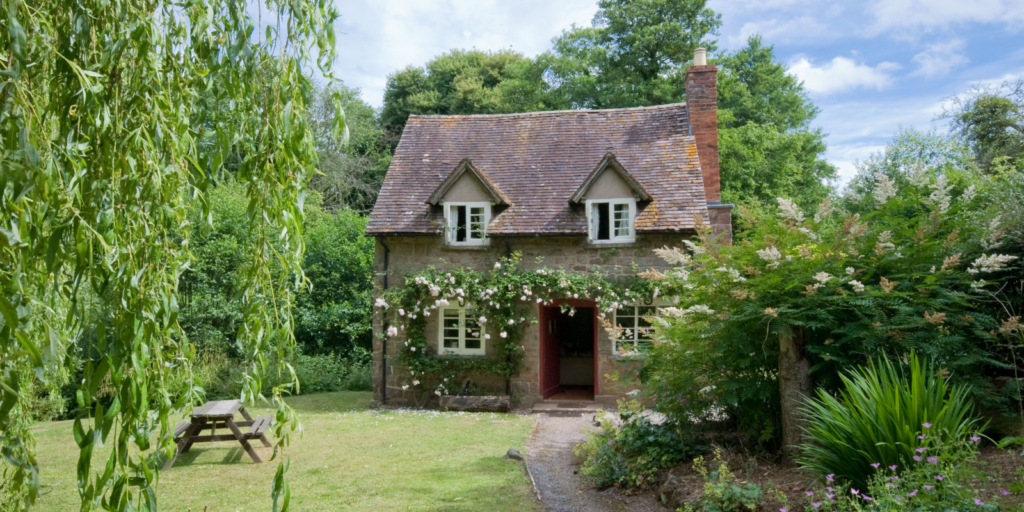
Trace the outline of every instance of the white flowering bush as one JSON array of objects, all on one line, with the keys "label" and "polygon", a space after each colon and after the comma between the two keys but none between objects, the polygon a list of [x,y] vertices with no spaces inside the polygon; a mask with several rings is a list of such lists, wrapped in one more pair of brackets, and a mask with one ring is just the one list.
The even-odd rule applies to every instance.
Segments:
[{"label": "white flowering bush", "polygon": [[[627,304],[652,300],[658,292],[656,285],[637,276],[614,280],[599,272],[573,272],[552,268],[524,269],[518,253],[498,261],[486,273],[463,267],[447,269],[431,267],[405,277],[404,286],[392,289],[377,302],[377,310],[382,313],[387,324],[384,334],[387,338],[402,341],[398,358],[404,377],[403,388],[414,392],[418,405],[425,405],[430,397],[460,394],[466,378],[475,375],[491,375],[507,379],[521,372],[524,354],[522,339],[526,326],[536,320],[529,307],[533,305],[551,305],[557,299],[585,299],[597,302],[599,319]],[[486,343],[488,356],[471,356],[439,355],[426,336],[427,319],[441,308],[450,304],[474,309],[474,321]]]},{"label": "white flowering bush", "polygon": [[778,439],[780,411],[778,364],[780,334],[800,336],[814,384],[827,390],[836,390],[841,371],[885,355],[903,361],[913,351],[930,359],[957,384],[970,384],[977,402],[991,406],[1001,400],[983,375],[1002,364],[993,357],[997,321],[978,305],[997,278],[1021,264],[1017,257],[986,249],[978,242],[993,235],[982,227],[958,221],[964,201],[954,196],[942,178],[898,189],[891,179],[879,177],[869,207],[861,215],[840,210],[826,200],[813,216],[801,211],[790,201],[779,199],[777,209],[740,209],[738,224],[749,227],[742,240],[730,246],[718,244],[707,232],[701,233],[695,250],[664,251],[676,269],[653,277],[663,295],[677,298],[679,304],[661,318],[653,350],[644,370],[650,394],[657,397],[657,408],[678,419],[727,418],[751,436],[771,446]]}]

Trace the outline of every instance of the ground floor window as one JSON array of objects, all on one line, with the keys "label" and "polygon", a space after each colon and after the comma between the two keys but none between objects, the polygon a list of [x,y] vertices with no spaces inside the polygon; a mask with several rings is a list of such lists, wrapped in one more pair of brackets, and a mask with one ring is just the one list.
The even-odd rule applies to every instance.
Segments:
[{"label": "ground floor window", "polygon": [[463,307],[445,307],[440,309],[439,354],[485,355],[484,335],[475,315],[475,311],[471,308]]},{"label": "ground floor window", "polygon": [[613,353],[621,354],[639,351],[651,345],[654,328],[650,320],[658,315],[658,305],[628,305],[616,310],[613,323],[622,329],[622,335],[617,339],[613,339]]}]

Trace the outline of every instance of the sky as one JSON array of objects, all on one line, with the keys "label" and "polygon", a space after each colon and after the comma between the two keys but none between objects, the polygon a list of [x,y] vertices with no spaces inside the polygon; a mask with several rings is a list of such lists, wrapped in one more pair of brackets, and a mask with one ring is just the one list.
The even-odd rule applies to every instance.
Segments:
[{"label": "sky", "polygon": [[[855,163],[882,149],[901,127],[945,131],[945,125],[938,117],[951,96],[978,86],[992,86],[1024,76],[1024,0],[709,0],[709,6],[721,14],[723,23],[718,38],[719,52],[740,49],[751,34],[761,34],[765,43],[774,45],[777,58],[800,80],[820,112],[813,125],[827,133],[828,150],[824,157],[839,169],[841,186],[855,173]],[[551,48],[551,39],[574,24],[588,27],[597,9],[597,0],[336,0],[342,16],[337,23],[338,58],[334,75],[362,91],[363,100],[379,108],[388,75],[409,65],[422,66],[427,60],[452,48],[495,50],[510,48],[532,57]]]}]

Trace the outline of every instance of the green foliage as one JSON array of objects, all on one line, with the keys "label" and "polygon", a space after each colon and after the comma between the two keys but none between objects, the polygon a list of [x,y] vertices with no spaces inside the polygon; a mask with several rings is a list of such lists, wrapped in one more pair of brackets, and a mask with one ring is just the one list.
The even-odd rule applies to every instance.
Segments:
[{"label": "green foliage", "polygon": [[547,110],[544,93],[547,87],[542,75],[542,71],[533,60],[511,50],[488,52],[473,50],[452,50],[427,62],[425,67],[408,67],[389,76],[384,94],[384,105],[381,115],[381,124],[392,134],[400,134],[410,114],[490,114]]},{"label": "green foliage", "polygon": [[943,116],[951,122],[951,129],[956,136],[971,148],[979,167],[987,172],[993,170],[1003,160],[1020,162],[1024,157],[1024,79],[1014,82],[1007,82],[996,88],[977,88],[962,95],[953,98]]},{"label": "green foliage", "polygon": [[[338,83],[316,88],[312,93],[307,110],[310,128],[317,148],[319,161],[316,173],[309,184],[310,188],[323,194],[323,208],[331,213],[345,208],[366,213],[372,208],[391,160],[391,144],[387,133],[381,128],[377,111],[361,99],[359,90]],[[338,103],[342,106],[344,119],[350,135],[347,141],[342,141],[333,136],[333,126],[338,115],[336,108]]]},{"label": "green foliage", "polygon": [[617,426],[610,417],[610,413],[605,413],[601,420],[601,430],[589,434],[587,441],[576,446],[573,450],[575,455],[585,457],[580,471],[599,488],[613,487],[628,488],[641,487],[655,483],[656,474],[659,469],[670,467],[695,453],[693,440],[686,437],[687,429],[677,425],[652,423],[648,417],[641,414],[643,407],[637,400],[619,400],[619,417],[622,423]]},{"label": "green foliage", "polygon": [[[408,372],[405,388],[411,387],[418,402],[424,406],[431,395],[456,394],[469,374],[489,374],[507,378],[518,374],[522,366],[524,351],[521,341],[527,322],[529,303],[548,305],[559,299],[590,298],[597,303],[599,319],[625,304],[654,295],[653,286],[639,278],[611,280],[598,271],[582,273],[544,267],[531,271],[521,267],[521,256],[518,252],[497,261],[490,272],[480,272],[463,267],[441,270],[431,267],[405,277],[404,286],[392,288],[375,305],[383,309],[385,337],[405,338],[402,349],[397,356],[398,363]],[[479,326],[490,356],[486,357],[439,356],[426,340],[426,318],[443,306],[463,304],[474,309],[479,318],[475,323]],[[563,303],[562,309],[572,309]]]},{"label": "green foliage", "polygon": [[800,331],[816,385],[830,391],[841,385],[836,376],[846,369],[883,356],[905,358],[913,351],[932,360],[959,385],[970,385],[973,399],[985,405],[1008,405],[983,376],[1006,365],[993,357],[995,320],[977,305],[992,281],[1018,264],[1013,257],[980,252],[976,242],[993,234],[975,225],[960,225],[957,219],[967,201],[951,198],[949,186],[941,179],[897,189],[887,182],[879,183],[871,195],[872,209],[863,215],[842,213],[825,200],[811,219],[791,202],[779,199],[779,210],[740,209],[741,220],[751,226],[747,239],[730,247],[716,243],[703,231],[700,244],[688,243],[690,252],[667,248],[659,253],[678,268],[655,278],[666,298],[679,298],[677,307],[662,309],[665,317],[656,334],[654,350],[643,371],[649,391],[659,398],[656,407],[676,419],[726,417],[743,432],[770,447],[779,434],[778,334]]},{"label": "green foliage", "polygon": [[715,460],[718,464],[717,468],[709,471],[705,464],[703,457],[697,457],[693,464],[694,469],[704,477],[704,487],[696,508],[688,504],[682,509],[687,512],[699,511],[706,512],[733,512],[745,510],[751,511],[756,510],[763,497],[762,489],[756,484],[737,482],[734,474],[730,471],[726,462],[722,460],[720,452],[716,450],[715,455]]},{"label": "green foliage", "polygon": [[[300,352],[293,357],[290,363],[300,384],[293,390],[297,394],[305,394],[335,391],[370,391],[371,356],[366,350],[357,350],[346,356],[331,353],[306,355]],[[243,369],[239,367],[237,359],[218,352],[205,352],[198,355],[194,364],[196,380],[201,383],[207,400],[224,399],[233,399],[241,393]],[[270,392],[274,386],[282,384],[281,380],[272,375],[265,382],[264,392]]]},{"label": "green foliage", "polygon": [[820,130],[808,127],[819,111],[806,95],[800,82],[787,73],[784,65],[776,61],[773,47],[762,43],[760,36],[749,37],[746,46],[735,52],[722,55],[714,61],[720,68],[718,80],[720,162],[723,200],[740,204],[758,204],[773,201],[775,197],[786,196],[805,208],[816,204],[829,194],[830,188],[826,182],[836,177],[836,170],[821,157],[825,150],[824,135]]},{"label": "green foliage", "polygon": [[[246,369],[242,397],[251,403],[260,396],[266,374],[289,375],[285,359],[292,350],[291,301],[303,249],[301,192],[318,157],[305,118],[305,93],[310,86],[300,67],[314,62],[326,74],[334,57],[333,8],[320,1],[271,1],[261,5],[288,28],[260,27],[244,6],[217,0],[97,3],[11,0],[0,13],[0,53],[6,61],[0,84],[0,343],[0,443],[5,484],[0,491],[0,509],[30,506],[38,492],[38,471],[26,422],[16,417],[27,401],[19,377],[27,373],[40,381],[68,362],[68,333],[86,331],[96,358],[85,361],[75,398],[78,409],[95,413],[73,423],[79,458],[77,482],[83,510],[156,510],[155,485],[159,460],[174,447],[168,436],[172,415],[196,399],[190,365],[194,350],[179,330],[178,282],[189,263],[187,208],[192,199],[202,201],[211,176],[219,174],[228,158],[246,194],[244,225],[252,237],[244,249],[236,290],[241,310],[236,338]],[[285,445],[298,420],[281,399],[287,385],[272,389],[278,447]],[[100,443],[112,447],[103,472],[91,472],[91,458]],[[111,390],[110,404],[96,403],[101,384]],[[333,135],[341,137],[345,119],[336,115]],[[276,368],[270,368],[268,353],[276,353]]]},{"label": "green foliage", "polygon": [[721,24],[721,16],[707,6],[707,0],[601,0],[591,27],[572,27],[554,39],[554,50],[538,59],[551,76],[556,89],[557,104],[577,108],[611,108],[643,106],[677,102],[683,96],[685,67],[697,47],[715,50],[714,36]]},{"label": "green foliage", "polygon": [[948,380],[937,374],[936,368],[912,355],[906,370],[909,375],[902,374],[890,361],[884,361],[842,376],[844,386],[837,397],[819,389],[817,399],[809,402],[803,412],[807,419],[806,438],[808,442],[802,446],[801,467],[823,475],[832,474],[858,488],[865,488],[873,464],[896,468],[896,474],[914,466],[914,462],[935,457],[940,452],[951,466],[964,463],[950,447],[959,446],[978,431],[980,420],[974,416],[974,407],[965,389],[949,385]]}]

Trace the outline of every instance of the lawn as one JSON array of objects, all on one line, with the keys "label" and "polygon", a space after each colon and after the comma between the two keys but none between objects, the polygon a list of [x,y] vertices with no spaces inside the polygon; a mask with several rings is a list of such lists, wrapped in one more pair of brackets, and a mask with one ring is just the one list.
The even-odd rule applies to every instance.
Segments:
[{"label": "lawn", "polygon": [[[370,393],[343,392],[294,397],[288,402],[300,413],[305,433],[289,447],[292,511],[335,511],[340,510],[527,511],[536,509],[530,481],[521,462],[502,459],[509,446],[522,450],[534,421],[530,417],[492,414],[444,413],[433,411],[382,411],[369,409]],[[237,445],[226,443],[195,444],[189,453],[183,454],[172,469],[161,473],[157,495],[163,511],[207,511],[270,510],[270,489],[277,461],[254,465]],[[75,475],[77,456],[70,421],[44,423],[35,427],[42,484],[45,488],[35,510],[64,511],[78,508]],[[103,452],[94,457],[97,469],[106,458]],[[257,449],[266,460],[272,449]]]}]

